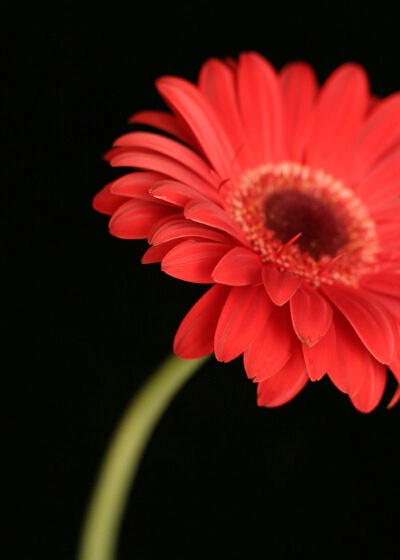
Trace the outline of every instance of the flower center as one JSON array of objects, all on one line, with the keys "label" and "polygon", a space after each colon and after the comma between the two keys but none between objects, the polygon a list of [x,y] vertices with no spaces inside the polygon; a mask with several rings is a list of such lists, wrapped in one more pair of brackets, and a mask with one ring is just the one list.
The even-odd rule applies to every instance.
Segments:
[{"label": "flower center", "polygon": [[288,270],[303,277],[316,287],[323,282],[331,284],[336,282],[356,286],[361,276],[372,271],[378,246],[375,224],[369,216],[367,209],[351,189],[338,180],[320,170],[313,170],[307,166],[291,162],[282,162],[278,164],[269,163],[249,171],[244,175],[226,184],[221,191],[229,213],[242,228],[254,251],[260,254],[263,262],[276,264],[280,270]]},{"label": "flower center", "polygon": [[308,252],[316,261],[323,255],[336,256],[341,248],[345,245],[347,240],[344,225],[337,218],[328,206],[321,201],[307,194],[295,191],[273,193],[264,201],[265,224],[266,228],[274,231],[276,237],[285,244],[301,232],[301,237],[296,241],[302,252]]}]

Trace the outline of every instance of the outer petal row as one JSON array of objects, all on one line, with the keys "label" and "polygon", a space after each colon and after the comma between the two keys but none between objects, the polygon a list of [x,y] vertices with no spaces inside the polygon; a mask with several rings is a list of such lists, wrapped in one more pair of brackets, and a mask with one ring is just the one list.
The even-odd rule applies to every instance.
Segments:
[{"label": "outer petal row", "polygon": [[353,290],[335,287],[324,287],[323,291],[348,320],[366,347],[376,359],[382,363],[387,364],[391,362],[398,351],[399,345],[399,326],[398,321],[384,305],[379,302],[377,298],[369,298]]},{"label": "outer petal row", "polygon": [[305,386],[309,379],[304,364],[303,358],[299,348],[291,357],[281,370],[268,379],[259,383],[257,389],[257,402],[259,406],[276,407],[283,405],[295,397]]},{"label": "outer petal row", "polygon": [[330,303],[314,289],[309,288],[305,283],[301,288],[299,288],[290,300],[290,307],[292,320],[294,329],[301,342],[310,347],[315,345],[326,333],[331,324],[333,313]]},{"label": "outer petal row", "polygon": [[266,296],[265,291],[261,285],[255,286],[235,287],[231,290],[221,314],[217,327],[215,335],[215,352],[216,358],[220,361],[227,362],[239,356],[251,343],[257,336],[267,321],[273,309],[273,304]]},{"label": "outer petal row", "polygon": [[177,161],[183,166],[185,166],[193,171],[207,183],[211,184],[214,188],[218,187],[220,180],[212,171],[203,158],[199,156],[196,152],[177,141],[157,134],[144,132],[132,132],[119,137],[114,143],[115,147],[123,146],[129,148],[129,151],[135,151],[139,153],[146,150],[166,156]]},{"label": "outer petal row", "polygon": [[[245,369],[248,376],[258,383],[258,403],[265,406],[277,406],[293,398],[309,379],[317,380],[327,373],[337,388],[348,395],[356,408],[362,412],[371,412],[381,400],[386,382],[386,367],[375,359],[364,345],[344,316],[336,310],[330,326],[325,336],[311,348],[300,343],[294,333],[290,317],[289,306],[277,307],[268,297],[262,285],[230,288],[226,286],[215,285],[201,298],[189,312],[178,329],[174,347],[177,354],[184,358],[195,358],[214,351],[218,361],[230,361],[243,353]],[[400,380],[400,366],[393,361],[393,369]],[[397,391],[390,405],[391,407],[400,398]]]},{"label": "outer petal row", "polygon": [[301,62],[289,64],[283,67],[280,73],[280,77],[283,93],[285,105],[286,119],[288,134],[288,155],[291,160],[302,162],[304,161],[304,152],[311,129],[311,117],[318,91],[318,85],[315,73],[311,66]]},{"label": "outer petal row", "polygon": [[234,157],[234,149],[223,127],[218,114],[213,107],[195,86],[189,82],[180,78],[172,77],[165,77],[158,80],[156,85],[160,93],[173,110],[180,115],[190,128],[210,162],[223,180],[231,176],[231,167]]},{"label": "outer petal row", "polygon": [[214,335],[223,307],[231,289],[225,286],[215,285],[202,296],[191,309],[185,317],[179,327],[174,340],[174,352],[180,357],[186,359],[192,359],[202,357],[214,351]]},{"label": "outer petal row", "polygon": [[238,96],[247,138],[250,142],[253,155],[253,166],[267,162],[283,160],[287,158],[283,104],[283,98],[282,91],[276,71],[266,59],[256,53],[245,53],[239,58],[238,71]]},{"label": "outer petal row", "polygon": [[399,385],[398,386],[391,400],[387,406],[388,410],[394,407],[400,400],[400,352],[399,352],[394,361],[390,364],[389,363],[389,367],[396,378]]},{"label": "outer petal row", "polygon": [[292,355],[299,344],[292,327],[288,307],[278,307],[274,306],[268,319],[251,344],[244,352],[244,363],[246,372],[249,378],[253,379],[257,382],[270,378],[282,368]]},{"label": "outer petal row", "polygon": [[163,131],[171,135],[185,143],[194,147],[194,148],[198,148],[198,142],[192,134],[190,130],[184,122],[177,119],[175,115],[163,111],[145,110],[136,113],[129,118],[129,122],[135,124],[144,124]]},{"label": "outer petal row", "polygon": [[217,264],[221,259],[231,248],[231,246],[222,244],[199,240],[194,241],[190,239],[182,242],[166,254],[162,261],[162,270],[171,276],[185,281],[197,283],[204,283],[208,284],[212,283],[212,274]]},{"label": "outer petal row", "polygon": [[354,64],[349,63],[341,66],[332,73],[322,87],[317,100],[313,116],[313,125],[308,142],[306,160],[307,164],[315,168],[322,168],[336,176],[345,179],[344,172],[344,163],[347,159],[349,152],[352,148],[359,133],[367,108],[369,100],[369,88],[367,75],[362,67]]},{"label": "outer petal row", "polygon": [[96,194],[93,200],[92,204],[94,209],[102,214],[111,215],[124,203],[130,199],[123,196],[116,196],[111,190],[114,183],[109,183],[100,191]]},{"label": "outer petal row", "polygon": [[212,58],[202,66],[199,77],[199,87],[203,94],[211,103],[219,115],[224,127],[232,142],[236,156],[240,152],[240,161],[245,165],[251,165],[251,160],[243,158],[246,147],[245,148],[246,139],[243,123],[239,109],[236,84],[236,74],[234,69],[230,65],[226,64],[219,60]]}]

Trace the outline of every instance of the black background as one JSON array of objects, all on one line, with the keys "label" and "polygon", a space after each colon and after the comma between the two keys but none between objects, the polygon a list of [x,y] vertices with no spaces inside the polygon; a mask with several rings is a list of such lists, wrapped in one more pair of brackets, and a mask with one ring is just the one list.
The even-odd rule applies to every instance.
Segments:
[{"label": "black background", "polygon": [[[132,2],[51,2],[2,4],[2,33],[6,63],[2,90],[7,94],[2,123],[4,255],[6,259],[4,361],[2,378],[3,452],[4,475],[2,482],[5,559],[50,558],[60,560],[74,558],[82,518],[99,463],[116,423],[135,391],[169,352],[178,323],[204,289],[162,275],[158,265],[142,266],[139,262],[147,244],[114,239],[107,232],[107,218],[91,210],[91,197],[116,174],[101,159],[115,137],[129,130],[126,119],[137,110],[164,108],[152,84],[159,75],[176,74],[195,81],[200,64],[208,57],[237,56],[242,50],[259,50],[279,69],[287,61],[301,58],[313,64],[321,81],[340,63],[351,60],[365,65],[375,94],[386,95],[400,89],[400,37],[394,4],[354,1],[325,3],[295,2]],[[400,408],[387,412],[384,403],[371,415],[362,415],[327,381],[309,385],[295,400],[279,409],[258,409],[255,403],[255,386],[246,379],[240,360],[224,365],[211,360],[181,391],[164,417],[148,447],[130,499],[120,539],[120,559],[327,558],[346,554],[353,559],[399,558],[400,438]]]}]

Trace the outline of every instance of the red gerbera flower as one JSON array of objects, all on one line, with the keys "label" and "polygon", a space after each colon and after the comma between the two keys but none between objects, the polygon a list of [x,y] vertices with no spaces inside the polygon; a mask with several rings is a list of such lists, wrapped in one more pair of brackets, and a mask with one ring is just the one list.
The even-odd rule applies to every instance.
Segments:
[{"label": "red gerbera flower", "polygon": [[[277,407],[293,398],[310,379],[315,382],[327,374],[340,391],[347,393],[357,410],[370,412],[381,400],[389,367],[400,384],[400,94],[396,93],[380,101],[370,95],[367,75],[360,65],[349,63],[338,67],[320,88],[311,66],[300,62],[288,64],[278,74],[267,60],[255,53],[243,53],[237,62],[211,59],[202,66],[197,86],[178,77],[162,77],[155,85],[173,113],[154,111],[139,112],[130,121],[147,125],[167,133],[133,132],[120,137],[106,157],[112,165],[137,169],[106,186],[93,200],[96,210],[111,215],[110,230],[114,236],[129,239],[147,238],[151,246],[142,259],[144,263],[160,262],[163,272],[189,282],[213,284],[185,317],[176,334],[174,348],[178,356],[189,359],[214,353],[218,360],[227,362],[243,354],[246,374],[258,384],[258,404]],[[388,406],[392,407],[400,399],[400,385]]]}]

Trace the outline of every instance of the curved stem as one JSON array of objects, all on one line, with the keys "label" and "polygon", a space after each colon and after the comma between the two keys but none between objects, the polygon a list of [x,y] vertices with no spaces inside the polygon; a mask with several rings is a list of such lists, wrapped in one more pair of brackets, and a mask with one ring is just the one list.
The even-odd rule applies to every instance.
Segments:
[{"label": "curved stem", "polygon": [[105,457],[89,506],[83,529],[77,560],[110,560],[115,558],[117,539],[120,525],[131,486],[147,443],[159,419],[173,397],[184,383],[204,362],[207,358],[192,360],[184,360],[172,355],[158,368],[149,380],[133,399],[117,428]]}]

